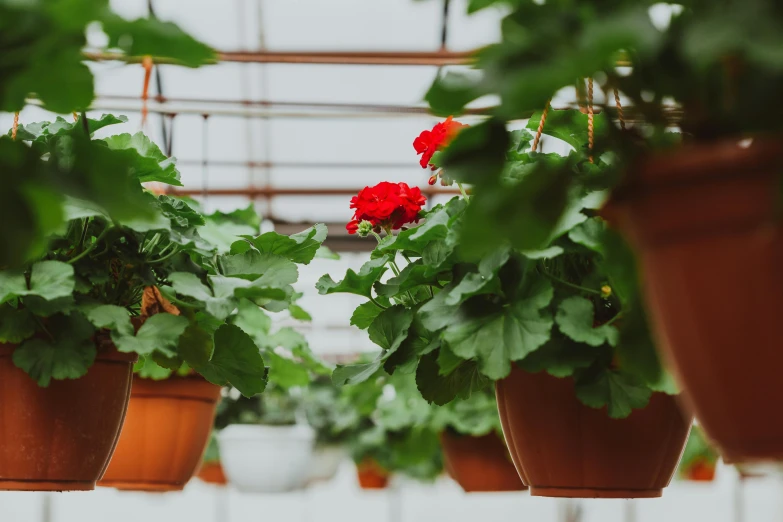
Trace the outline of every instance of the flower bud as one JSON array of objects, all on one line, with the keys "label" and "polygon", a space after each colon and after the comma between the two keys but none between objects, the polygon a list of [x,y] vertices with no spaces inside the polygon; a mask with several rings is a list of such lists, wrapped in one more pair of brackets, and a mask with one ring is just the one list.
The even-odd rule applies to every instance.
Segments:
[{"label": "flower bud", "polygon": [[612,288],[608,285],[603,285],[601,288],[601,296],[606,299],[612,295]]},{"label": "flower bud", "polygon": [[428,183],[430,186],[435,185],[438,179],[438,174],[435,174],[429,178]]},{"label": "flower bud", "polygon": [[371,222],[366,220],[363,220],[358,224],[357,233],[360,237],[365,237],[369,235],[373,230],[373,226]]}]

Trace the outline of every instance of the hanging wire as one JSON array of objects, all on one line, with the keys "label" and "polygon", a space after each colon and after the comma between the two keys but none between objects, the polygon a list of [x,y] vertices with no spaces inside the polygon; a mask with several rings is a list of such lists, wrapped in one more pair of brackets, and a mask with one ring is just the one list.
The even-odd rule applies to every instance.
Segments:
[{"label": "hanging wire", "polygon": [[[257,47],[259,52],[264,53],[268,51],[266,29],[266,22],[264,0],[256,0],[256,13],[258,29],[258,36]],[[262,145],[263,161],[272,162],[272,155],[270,137],[270,121],[268,117],[262,117],[260,123],[261,141]],[[262,99],[267,99],[269,92],[268,66],[262,63],[259,67],[259,77],[260,95]],[[260,185],[269,188],[271,184],[271,168],[265,168],[260,171],[262,179]],[[265,202],[267,214],[271,215],[272,211],[272,202],[269,200]],[[256,183],[253,175],[252,181],[255,186]]]},{"label": "hanging wire", "polygon": [[[159,98],[164,95],[161,68],[157,63],[154,68],[156,85],[157,94]],[[168,143],[167,130],[165,121],[166,115],[161,115],[160,119],[163,144]],[[157,16],[153,4],[153,0],[147,0],[147,7],[150,18],[157,19]]]},{"label": "hanging wire", "polygon": [[441,26],[441,50],[444,51],[447,49],[448,27],[449,12],[450,4],[450,0],[444,0],[443,6]]},{"label": "hanging wire", "polygon": [[208,186],[209,178],[208,155],[209,134],[208,133],[208,122],[209,114],[203,114],[202,131],[202,196],[205,207],[209,193]]},{"label": "hanging wire", "polygon": [[167,157],[172,157],[173,153],[173,143],[174,121],[175,116],[176,118],[176,113],[168,113],[170,114],[161,115],[164,131],[165,131],[166,127],[165,122],[167,117],[169,121],[169,130],[168,134],[164,132],[164,140],[166,152]]}]

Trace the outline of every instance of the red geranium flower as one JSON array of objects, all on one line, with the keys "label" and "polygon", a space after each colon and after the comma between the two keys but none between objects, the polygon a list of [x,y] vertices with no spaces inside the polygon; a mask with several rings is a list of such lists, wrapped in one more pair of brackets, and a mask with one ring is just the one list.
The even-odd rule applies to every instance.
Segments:
[{"label": "red geranium flower", "polygon": [[355,210],[353,220],[347,224],[346,228],[350,234],[356,233],[359,221],[368,221],[375,227],[398,229],[407,223],[418,222],[418,214],[426,200],[418,187],[411,188],[405,183],[398,183],[382,182],[372,187],[366,187],[350,200],[350,208]]},{"label": "red geranium flower", "polygon": [[425,130],[414,140],[413,145],[417,153],[422,155],[420,162],[421,168],[426,168],[430,166],[433,171],[437,168],[429,164],[432,157],[436,151],[441,150],[448,145],[461,128],[467,126],[456,121],[454,121],[450,115],[445,121],[437,124],[430,130]]}]

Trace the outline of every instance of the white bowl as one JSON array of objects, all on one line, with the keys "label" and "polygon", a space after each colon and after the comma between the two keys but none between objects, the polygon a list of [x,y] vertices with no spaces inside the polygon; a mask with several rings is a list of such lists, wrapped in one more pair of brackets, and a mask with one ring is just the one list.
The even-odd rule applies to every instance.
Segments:
[{"label": "white bowl", "polygon": [[315,432],[309,425],[301,424],[290,426],[242,425],[231,425],[218,433],[218,441],[222,464],[229,483],[242,491],[263,493],[282,492],[302,488],[307,480],[309,467],[312,460]]}]

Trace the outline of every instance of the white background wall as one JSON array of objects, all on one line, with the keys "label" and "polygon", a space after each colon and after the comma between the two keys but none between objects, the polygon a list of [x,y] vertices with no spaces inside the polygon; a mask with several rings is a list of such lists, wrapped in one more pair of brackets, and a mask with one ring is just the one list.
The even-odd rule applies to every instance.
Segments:
[{"label": "white background wall", "polygon": [[783,517],[783,485],[779,477],[748,479],[741,483],[733,468],[722,467],[714,484],[676,482],[665,490],[663,498],[631,501],[621,500],[567,500],[531,497],[525,493],[463,493],[456,484],[445,478],[433,485],[399,482],[389,491],[369,492],[358,490],[352,465],[347,461],[335,480],[298,492],[270,495],[248,494],[204,484],[194,478],[183,493],[152,494],[120,492],[101,488],[93,492],[56,494],[26,493],[0,493],[0,519],[4,522],[260,522],[272,521],[289,522],[476,522],[566,522],[567,509],[580,509],[582,522],[779,522]]}]

